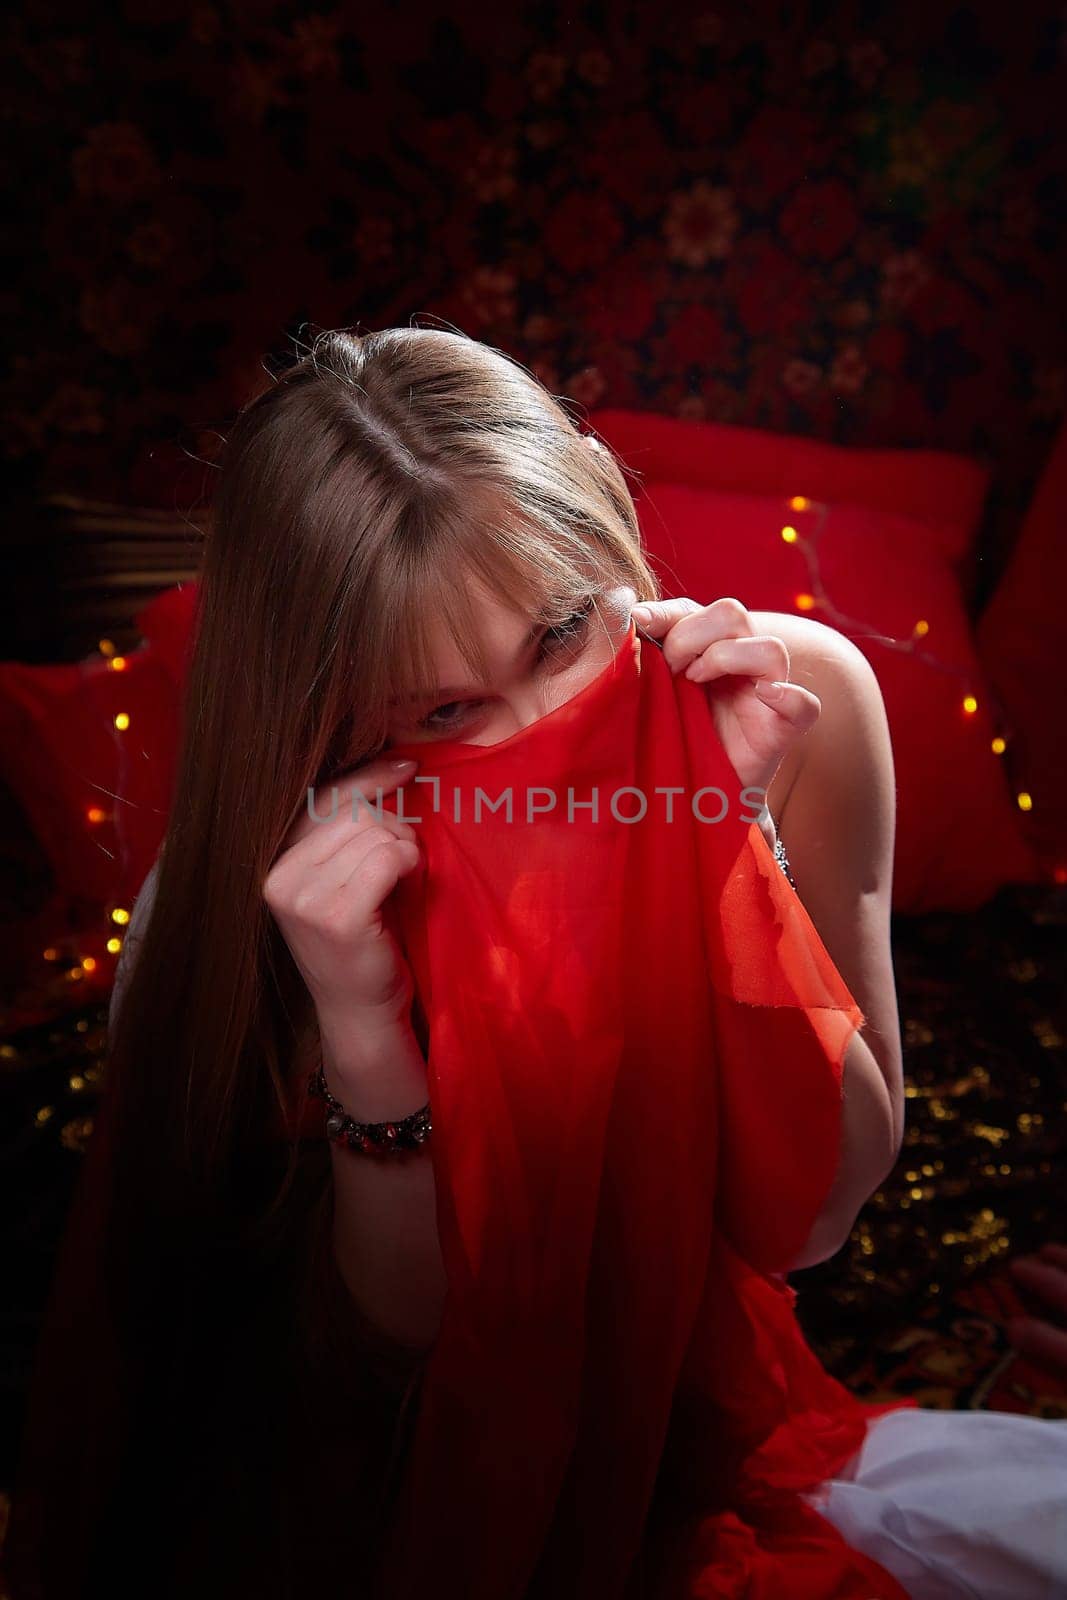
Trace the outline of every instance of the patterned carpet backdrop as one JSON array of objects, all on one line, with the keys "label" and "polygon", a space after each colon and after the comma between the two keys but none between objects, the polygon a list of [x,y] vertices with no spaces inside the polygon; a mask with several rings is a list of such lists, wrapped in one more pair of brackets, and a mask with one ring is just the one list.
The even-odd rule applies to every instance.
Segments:
[{"label": "patterned carpet backdrop", "polygon": [[275,0],[124,0],[100,11],[49,4],[13,11],[4,22],[8,125],[28,159],[8,195],[10,298],[20,309],[0,396],[9,466],[30,495],[45,487],[145,505],[189,504],[202,494],[231,411],[264,383],[271,356],[291,359],[312,326],[381,327],[425,319],[453,325],[514,355],[578,407],[630,406],[869,444],[936,446],[980,455],[997,471],[971,601],[980,609],[999,572],[1064,406],[1066,359],[1056,290],[1064,277],[1062,126],[1067,17],[1061,4],[895,0],[627,3],[293,5]]}]

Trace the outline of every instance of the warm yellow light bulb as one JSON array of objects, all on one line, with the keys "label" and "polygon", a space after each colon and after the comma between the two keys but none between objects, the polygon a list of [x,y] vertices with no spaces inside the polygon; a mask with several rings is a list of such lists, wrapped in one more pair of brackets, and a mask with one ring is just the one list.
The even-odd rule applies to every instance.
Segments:
[{"label": "warm yellow light bulb", "polygon": [[112,911],[111,917],[116,924],[125,925],[130,921],[130,913],[127,909],[117,908]]},{"label": "warm yellow light bulb", "polygon": [[929,624],[925,619],[921,619],[915,623],[913,632],[915,636],[923,637],[929,632]]},{"label": "warm yellow light bulb", "polygon": [[87,818],[90,823],[97,824],[104,820],[106,814],[101,808],[93,806],[87,809]]},{"label": "warm yellow light bulb", "polygon": [[797,608],[802,611],[810,611],[815,607],[816,603],[815,597],[809,593],[800,593],[795,596],[795,604]]},{"label": "warm yellow light bulb", "polygon": [[110,669],[114,671],[124,671],[127,665],[126,659],[123,656],[119,655],[113,657],[109,663]]},{"label": "warm yellow light bulb", "polygon": [[790,509],[797,512],[803,512],[809,508],[810,502],[806,497],[797,495],[791,498],[789,502]]},{"label": "warm yellow light bulb", "polygon": [[109,953],[116,954],[120,952],[122,947],[122,941],[116,937],[112,937],[107,942],[106,947]]},{"label": "warm yellow light bulb", "polygon": [[978,703],[976,698],[972,695],[967,695],[962,702],[964,712],[968,714],[972,714],[976,712]]},{"label": "warm yellow light bulb", "polygon": [[993,752],[998,755],[1003,754],[1006,748],[1006,742],[1002,736],[995,736],[991,742],[991,748]]},{"label": "warm yellow light bulb", "polygon": [[1032,808],[1033,803],[1031,795],[1027,792],[1023,791],[1017,795],[1017,802],[1019,809],[1025,812],[1029,812]]},{"label": "warm yellow light bulb", "polygon": [[59,952],[55,947],[48,947],[42,952],[44,960],[53,961],[58,960]]},{"label": "warm yellow light bulb", "polygon": [[129,715],[123,712],[119,712],[114,719],[114,726],[120,731],[124,731],[129,728],[130,720]]},{"label": "warm yellow light bulb", "polygon": [[781,530],[781,536],[784,542],[789,543],[797,542],[798,536],[797,530],[791,525],[786,525]]},{"label": "warm yellow light bulb", "polygon": [[101,653],[107,657],[111,657],[115,651],[115,645],[110,639],[101,639],[98,647]]},{"label": "warm yellow light bulb", "polygon": [[90,956],[82,958],[81,965],[84,971],[91,972],[95,971],[97,964],[96,959]]}]

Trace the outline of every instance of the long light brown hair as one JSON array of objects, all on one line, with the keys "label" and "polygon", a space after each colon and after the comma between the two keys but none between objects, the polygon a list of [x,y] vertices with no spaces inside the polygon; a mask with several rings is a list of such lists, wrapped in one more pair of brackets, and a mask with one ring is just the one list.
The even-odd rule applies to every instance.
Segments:
[{"label": "long light brown hair", "polygon": [[455,331],[409,325],[365,334],[328,330],[241,411],[228,434],[207,531],[194,647],[187,680],[183,741],[153,906],[113,1029],[105,1082],[111,1133],[106,1270],[131,1409],[169,1372],[174,1426],[180,1421],[179,1367],[189,1388],[207,1367],[189,1352],[251,1292],[241,1266],[281,1226],[301,1151],[294,1139],[269,1184],[250,1185],[247,1155],[268,1145],[277,1122],[298,1107],[303,1075],[293,1072],[315,1030],[309,995],[263,899],[263,883],[312,786],[376,754],[385,739],[389,699],[432,683],[430,624],[445,622],[474,675],[485,675],[472,575],[500,600],[547,624],[571,614],[592,591],[628,583],[642,600],[659,596],[657,578],[645,559],[625,468],[602,440],[592,449],[569,408],[508,355]]},{"label": "long light brown hair", "polygon": [[183,741],[152,913],[112,1036],[108,1086],[123,1101],[130,1159],[151,1128],[151,1168],[170,1194],[214,1208],[234,1149],[268,1137],[268,1118],[291,1107],[290,1064],[309,1024],[307,992],[263,900],[262,884],[311,787],[375,755],[385,742],[390,699],[433,683],[430,625],[443,620],[475,677],[487,674],[472,575],[500,600],[547,624],[563,619],[592,591],[628,583],[642,600],[660,593],[645,556],[625,472],[605,445],[592,450],[566,408],[517,362],[470,337],[437,328],[405,327],[364,334],[330,330],[240,413],[228,436],[205,546],[195,644],[188,675]]}]

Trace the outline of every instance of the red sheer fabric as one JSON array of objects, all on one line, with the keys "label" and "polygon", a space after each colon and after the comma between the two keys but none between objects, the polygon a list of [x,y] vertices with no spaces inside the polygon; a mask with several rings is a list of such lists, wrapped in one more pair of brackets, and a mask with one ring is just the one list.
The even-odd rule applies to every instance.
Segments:
[{"label": "red sheer fabric", "polygon": [[399,801],[423,840],[423,864],[397,887],[394,926],[409,958],[426,1021],[440,1240],[449,1284],[440,1333],[426,1365],[412,1440],[376,1583],[381,1600],[434,1592],[442,1580],[469,1600],[713,1596],[902,1600],[901,1586],[798,1497],[841,1467],[888,1404],[861,1403],[823,1369],[803,1338],[783,1272],[805,1241],[836,1172],[844,1049],[864,1018],[744,803],[701,688],[673,675],[660,652],[631,627],[614,660],[576,696],[520,733],[489,748],[453,742],[407,747],[421,766]]},{"label": "red sheer fabric", "polygon": [[[151,1576],[154,1591],[221,1597],[246,1587],[287,1598],[363,1580],[379,1531],[366,1526],[390,1454],[376,1600],[449,1592],[474,1600],[741,1600],[908,1600],[901,1586],[799,1497],[841,1467],[886,1405],[863,1404],[829,1376],[804,1341],[782,1271],[801,1247],[831,1185],[839,1143],[842,1056],[862,1015],[745,806],[700,688],[680,678],[631,630],[611,665],[565,705],[502,744],[418,746],[419,775],[440,785],[408,784],[403,797],[424,845],[424,866],[403,880],[389,912],[410,961],[426,1026],[439,1232],[449,1285],[440,1333],[397,1429],[393,1401],[407,1383],[362,1382],[371,1353],[355,1325],[309,1296],[309,1316],[325,1337],[299,1359],[291,1431],[256,1432],[289,1386],[282,1325],[302,1280],[306,1229],[294,1214],[294,1260],[268,1292],[254,1272],[229,1288],[225,1259],[190,1306],[198,1346],[183,1360],[181,1325],[168,1338],[139,1418],[125,1415],[123,1376],[100,1277],[102,1213],[112,1125],[105,1095],[73,1205],[39,1347],[3,1565],[14,1600],[95,1600]],[[322,1102],[309,1101],[297,1126],[322,1135]],[[473,812],[479,785],[491,803],[511,792],[513,810]],[[171,1371],[191,1373],[171,1398]]]}]

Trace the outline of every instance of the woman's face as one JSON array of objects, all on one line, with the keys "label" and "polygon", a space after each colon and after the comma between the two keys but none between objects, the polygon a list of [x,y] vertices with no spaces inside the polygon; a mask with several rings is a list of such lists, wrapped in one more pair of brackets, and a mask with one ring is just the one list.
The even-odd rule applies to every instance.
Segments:
[{"label": "woman's face", "polygon": [[638,596],[630,586],[611,589],[596,594],[566,622],[555,627],[532,627],[529,616],[510,610],[476,584],[482,603],[482,635],[491,671],[485,683],[473,682],[460,652],[440,628],[431,638],[436,679],[415,702],[393,704],[385,750],[394,743],[427,742],[448,738],[485,746],[504,740],[569,700],[608,665],[628,632],[630,611]]}]

